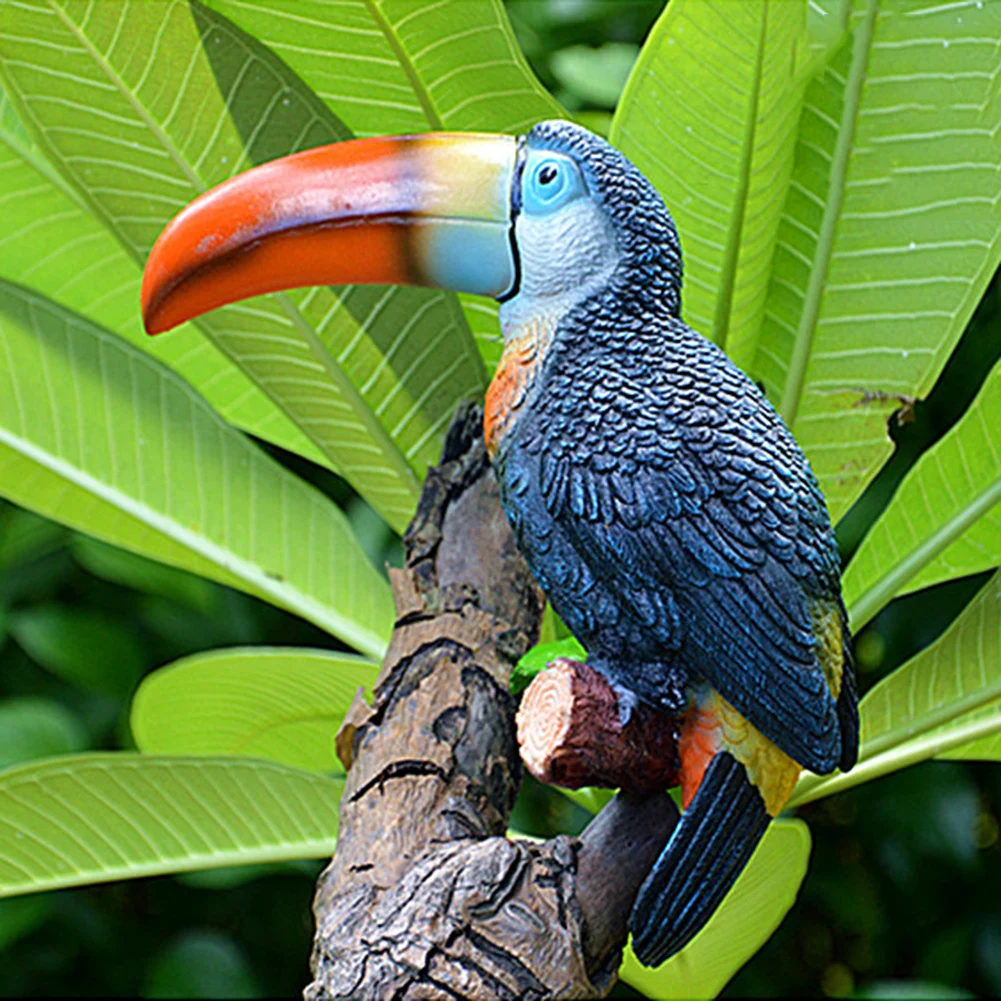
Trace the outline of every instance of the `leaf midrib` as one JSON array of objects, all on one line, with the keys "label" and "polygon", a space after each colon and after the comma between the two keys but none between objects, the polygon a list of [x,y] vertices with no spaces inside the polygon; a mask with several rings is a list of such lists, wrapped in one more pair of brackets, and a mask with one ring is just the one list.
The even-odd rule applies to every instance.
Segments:
[{"label": "leaf midrib", "polygon": [[[420,493],[416,475],[405,455],[388,433],[341,367],[326,349],[316,333],[287,293],[277,293],[275,297],[304,339],[311,353],[320,361],[328,375],[344,396],[350,407],[415,499]],[[48,0],[49,6],[92,58],[162,145],[177,167],[198,192],[207,191],[207,184],[187,163],[168,136],[148,113],[116,71],[58,5],[57,0]],[[295,412],[290,412],[280,401],[274,400],[310,441],[315,443],[336,465],[340,465],[323,442],[317,441]],[[256,374],[241,365],[241,369],[268,398],[274,399]],[[109,229],[118,235],[119,230],[112,219],[101,210],[99,217],[104,218]],[[143,263],[141,254],[118,236],[120,241]]]},{"label": "leaf midrib", "polygon": [[221,569],[242,579],[326,630],[343,637],[367,653],[380,657],[385,647],[385,641],[369,630],[359,628],[355,622],[342,616],[328,606],[286,582],[279,583],[262,568],[224,547],[182,525],[173,518],[154,509],[61,458],[0,427],[0,445],[4,445],[63,479],[108,503],[172,540],[208,559]]},{"label": "leaf midrib", "polygon": [[838,773],[831,777],[809,775],[800,781],[786,807],[791,809],[866,782],[996,733],[1001,729],[1001,708],[997,714],[964,727],[959,726],[943,734],[932,732],[924,733],[860,762],[848,773]]},{"label": "leaf midrib", "polygon": [[719,347],[725,351],[730,324],[734,287],[738,266],[755,140],[765,44],[767,34],[769,1],[763,0],[754,74],[748,104],[747,117],[741,152],[741,159],[727,236],[725,256],[722,264],[719,287],[713,323],[713,336]]},{"label": "leaf midrib", "polygon": [[779,410],[787,425],[794,429],[802,394],[822,297],[824,291],[838,223],[844,198],[849,159],[853,146],[863,83],[866,77],[879,0],[868,0],[867,11],[855,37],[851,63],[845,87],[844,101],[831,168],[830,181],[815,254],[794,343]]},{"label": "leaf midrib", "polygon": [[405,74],[428,121],[429,126],[436,131],[445,127],[431,100],[429,92],[422,82],[410,57],[395,30],[383,13],[377,0],[364,0],[375,24],[382,32]]},{"label": "leaf midrib", "polygon": [[1001,471],[998,476],[923,542],[867,589],[850,607],[849,616],[853,631],[857,631],[865,624],[914,577],[955,541],[969,528],[1001,501]]}]

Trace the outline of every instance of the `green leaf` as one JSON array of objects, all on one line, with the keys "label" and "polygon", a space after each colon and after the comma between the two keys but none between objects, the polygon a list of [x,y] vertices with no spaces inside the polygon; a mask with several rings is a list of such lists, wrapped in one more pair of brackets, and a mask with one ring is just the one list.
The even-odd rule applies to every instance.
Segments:
[{"label": "green leaf", "polygon": [[852,771],[825,777],[805,775],[798,784],[789,803],[790,808],[845,789],[937,755],[953,757],[980,757],[985,746],[978,743],[970,755],[968,746],[1001,732],[1001,573],[996,573],[942,636],[874,687],[860,703],[861,739],[859,761]]},{"label": "green leaf", "polygon": [[510,681],[510,689],[513,694],[518,694],[530,685],[533,679],[555,659],[564,657],[580,661],[586,660],[586,651],[576,638],[571,636],[552,642],[539,644],[532,648],[520,658],[513,671]]},{"label": "green leaf", "polygon": [[55,700],[35,697],[12,697],[0,701],[0,769],[35,759],[74,752],[83,749],[87,742],[86,732],[79,718]]},{"label": "green leaf", "polygon": [[503,349],[503,339],[499,328],[498,311],[499,307],[497,302],[489,298],[462,293],[458,297],[487,371],[492,373],[499,362]]},{"label": "green leaf", "polygon": [[937,378],[1001,259],[1001,70],[997,55],[1001,6],[989,3],[965,7],[889,5],[869,0],[856,4],[848,36],[807,91],[792,174],[775,251],[763,323],[750,373],[762,382],[809,457],[835,519],[842,514],[893,449],[885,425],[904,398],[924,395]]},{"label": "green leaf", "polygon": [[5,222],[0,237],[0,276],[40,292],[112,330],[167,363],[187,379],[229,421],[259,437],[318,462],[326,462],[324,456],[255,385],[191,324],[185,325],[166,338],[149,338],[143,330],[137,302],[141,269],[72,186],[62,178],[24,128],[4,90],[0,87],[0,204]]},{"label": "green leaf", "polygon": [[39,606],[10,615],[8,628],[11,634],[32,658],[43,667],[72,684],[106,695],[123,698],[130,694],[147,665],[145,653],[135,629],[122,619],[96,610],[82,610],[66,606]]},{"label": "green leaf", "polygon": [[252,998],[265,996],[244,954],[230,937],[215,931],[188,930],[164,947],[152,961],[142,991],[144,998]]},{"label": "green leaf", "polygon": [[[19,111],[49,157],[136,260],[143,261],[159,231],[175,213],[205,189],[250,166],[296,150],[349,137],[350,131],[272,51],[202,4],[126,2],[88,7],[51,0],[32,0],[15,8],[0,33],[0,63]],[[447,423],[459,399],[481,395],[486,375],[455,295],[438,291],[392,287],[348,288],[338,297],[327,286],[283,293],[228,307],[201,319],[198,326],[272,398],[398,532],[411,518],[425,467],[437,460]],[[156,43],[138,50],[130,39],[153,38]]]},{"label": "green leaf", "polygon": [[687,998],[713,998],[770,937],[794,903],[807,869],[811,843],[809,829],[801,820],[780,819],[771,823],[750,862],[709,922],[683,950],[655,970],[641,966],[630,948],[626,951],[620,975],[623,980],[652,998],[662,999]]},{"label": "green leaf", "polygon": [[368,0],[364,3],[332,5],[321,0],[301,0],[293,7],[278,0],[206,0],[209,5],[270,47],[358,136],[439,130],[521,133],[545,118],[564,117],[564,111],[532,74],[515,39],[502,0],[440,0],[432,5],[419,0]]},{"label": "green leaf", "polygon": [[855,630],[870,620],[893,597],[947,580],[991,569],[1001,563],[1001,405],[1001,363],[988,376],[983,387],[960,421],[913,465],[894,496],[861,543],[844,576],[843,588]]},{"label": "green leaf", "polygon": [[611,112],[583,110],[572,113],[572,120],[600,136],[607,139],[610,133],[613,117]]},{"label": "green leaf", "polygon": [[616,107],[639,50],[635,44],[620,42],[608,42],[597,48],[581,45],[571,46],[552,53],[551,68],[560,84],[585,103],[611,109]]},{"label": "green leaf", "polygon": [[571,789],[560,787],[555,787],[563,796],[580,806],[592,814],[596,814],[614,798],[616,790],[598,787],[583,787],[576,789]]},{"label": "green leaf", "polygon": [[636,163],[663,196],[678,226],[685,260],[684,315],[689,325],[722,345],[742,367],[753,357],[754,343],[764,310],[769,271],[787,182],[792,168],[795,130],[804,91],[794,72],[806,49],[805,2],[782,0],[738,4],[688,0],[672,0],[652,29],[633,70],[612,123],[611,141]]},{"label": "green leaf", "polygon": [[0,281],[0,438],[0,493],[49,517],[123,547],[255,594],[305,617],[365,652],[380,654],[392,627],[392,604],[388,586],[362,553],[338,508],[310,486],[290,474],[230,427],[182,380],[145,353],[32,292]]},{"label": "green leaf", "polygon": [[812,0],[808,3],[807,16],[807,25],[811,54],[811,65],[816,60],[815,70],[821,70],[823,65],[840,46],[846,35],[851,14],[852,0]]},{"label": "green leaf", "polygon": [[20,563],[41,557],[62,548],[66,544],[67,536],[65,529],[49,520],[38,516],[32,512],[13,506],[5,506],[0,512],[0,570],[6,570]]},{"label": "green leaf", "polygon": [[238,864],[330,856],[335,842],[342,781],[269,763],[239,759],[183,758],[153,758],[124,753],[76,755],[22,766],[0,773],[0,897],[107,881]]},{"label": "green leaf", "polygon": [[318,650],[256,647],[215,651],[182,659],[146,677],[134,697],[131,716],[132,733],[140,751],[155,754],[239,755],[273,760],[304,769],[319,771],[344,771],[333,749],[333,737],[360,686],[370,693],[378,674],[378,664],[355,657]]}]

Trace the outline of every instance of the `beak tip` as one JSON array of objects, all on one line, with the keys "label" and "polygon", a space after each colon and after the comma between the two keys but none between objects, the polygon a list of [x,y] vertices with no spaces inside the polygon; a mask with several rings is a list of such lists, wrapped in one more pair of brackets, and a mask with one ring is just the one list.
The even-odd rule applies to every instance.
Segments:
[{"label": "beak tip", "polygon": [[153,249],[147,259],[142,278],[140,293],[140,310],[145,331],[151,337],[171,329],[183,321],[177,320],[171,321],[164,315],[168,312],[164,308],[170,297],[168,289],[164,287],[165,283],[158,277],[163,270],[157,245]]},{"label": "beak tip", "polygon": [[161,328],[156,326],[154,322],[144,316],[143,321],[145,331],[148,336],[152,337],[164,332],[167,328]]},{"label": "beak tip", "polygon": [[144,290],[143,291],[140,303],[140,309],[144,330],[148,336],[153,336],[162,332],[162,328],[158,326],[157,322],[156,311],[151,307],[151,303]]},{"label": "beak tip", "polygon": [[177,326],[179,321],[170,322],[164,318],[163,298],[149,295],[144,288],[141,295],[141,312],[142,320],[145,331],[148,336],[155,336]]},{"label": "beak tip", "polygon": [[145,331],[148,336],[153,337],[173,329],[179,323],[170,323],[164,322],[154,315],[148,316],[144,314],[143,321]]}]

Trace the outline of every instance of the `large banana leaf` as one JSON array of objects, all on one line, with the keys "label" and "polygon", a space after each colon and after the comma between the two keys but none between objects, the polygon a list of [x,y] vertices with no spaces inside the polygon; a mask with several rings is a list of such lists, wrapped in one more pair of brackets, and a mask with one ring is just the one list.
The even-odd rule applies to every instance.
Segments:
[{"label": "large banana leaf", "polygon": [[217,416],[189,385],[145,352],[31,291],[0,280],[0,494],[26,507],[119,546],[242,589],[294,611],[367,653],[380,653],[392,628],[393,611],[389,588],[366,557],[339,508],[312,487],[285,470]]},{"label": "large banana leaf", "polygon": [[322,463],[326,461],[323,455],[255,385],[190,323],[167,337],[152,339],[143,333],[138,305],[139,266],[90,209],[81,195],[55,170],[19,120],[5,92],[0,87],[0,207],[5,221],[0,236],[0,277],[26,285],[75,310],[157,356],[185,377],[227,420],[257,436]]},{"label": "large banana leaf", "polygon": [[[858,0],[843,41],[836,15],[812,54],[800,60],[803,3],[716,4],[694,0],[672,0],[641,54],[613,122],[613,137],[654,180],[678,220],[687,267],[685,314],[695,326],[719,339],[754,378],[761,380],[812,461],[834,518],[843,513],[893,447],[884,427],[890,412],[932,386],[1001,258],[1001,72],[996,43],[1001,31],[1001,4],[965,6],[959,17],[950,5],[921,6]],[[792,173],[788,167],[801,75],[832,45],[833,55],[807,89],[796,131]]]},{"label": "large banana leaf", "polygon": [[419,0],[370,0],[364,3],[337,5],[311,0],[291,5],[281,0],[206,0],[207,4],[273,49],[358,136],[440,130],[521,133],[542,119],[565,116],[560,106],[532,74],[514,37],[501,0],[441,0],[432,4]]},{"label": "large banana leaf", "polygon": [[53,758],[0,772],[0,897],[106,881],[224,866],[330,856],[335,842],[342,781],[265,762],[228,758],[145,757],[126,753],[106,753]]},{"label": "large banana leaf", "polygon": [[835,518],[843,512],[893,449],[885,428],[888,415],[910,397],[925,395],[939,374],[1001,258],[1001,90],[996,41],[1001,31],[1001,8],[996,3],[966,6],[960,16],[948,5],[881,4],[878,0],[859,0],[847,38],[807,92],[791,181],[778,239],[763,324],[751,373],[762,381],[810,458]]},{"label": "large banana leaf", "polygon": [[915,464],[859,547],[844,576],[844,590],[856,630],[866,623],[895,595],[925,587],[952,578],[984,571],[1001,564],[1001,364],[988,375],[984,386],[960,421]]},{"label": "large banana leaf", "polygon": [[796,127],[804,90],[795,73],[806,51],[806,3],[774,0],[740,4],[687,0],[672,0],[652,30],[634,67],[614,117],[610,138],[642,169],[662,194],[678,225],[685,256],[684,315],[689,324],[724,347],[745,368],[753,358],[754,340],[762,317],[773,250],[782,209],[782,199],[792,166]]},{"label": "large banana leaf", "polygon": [[771,824],[750,862],[709,922],[682,951],[654,970],[641,966],[630,948],[626,950],[620,977],[653,999],[714,998],[740,968],[761,948],[793,905],[806,872],[810,854],[811,840],[808,827],[800,820],[780,819]]},{"label": "large banana leaf", "polygon": [[380,667],[373,662],[329,651],[254,647],[214,651],[187,657],[148,675],[137,690],[131,709],[131,727],[138,749],[149,754],[236,755],[263,758],[303,769],[328,772],[344,770],[334,751],[333,738],[359,687],[372,691]]},{"label": "large banana leaf", "polygon": [[[20,113],[49,157],[137,260],[143,260],[163,224],[194,196],[236,172],[283,153],[344,138],[351,132],[271,51],[202,4],[126,2],[96,5],[57,0],[31,0],[5,7],[0,26],[0,63]],[[257,383],[396,529],[401,530],[412,513],[422,472],[437,458],[444,429],[458,399],[483,392],[483,366],[455,296],[437,291],[395,288],[349,289],[339,298],[327,287],[286,293],[220,310],[199,326]]]},{"label": "large banana leaf", "polygon": [[791,807],[842,790],[937,755],[978,757],[988,753],[981,743],[970,754],[967,746],[1001,732],[1001,573],[996,573],[942,637],[883,680],[863,699],[860,708],[861,734],[860,761],[851,772],[826,777],[806,776],[798,784],[790,802]]}]

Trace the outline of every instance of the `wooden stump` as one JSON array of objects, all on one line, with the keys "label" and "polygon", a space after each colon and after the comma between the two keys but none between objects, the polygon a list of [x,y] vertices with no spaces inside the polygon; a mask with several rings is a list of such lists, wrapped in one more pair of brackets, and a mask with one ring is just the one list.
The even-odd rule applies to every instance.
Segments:
[{"label": "wooden stump", "polygon": [[639,886],[678,820],[670,797],[616,797],[579,839],[562,836],[540,844],[504,837],[521,770],[514,725],[515,703],[508,689],[512,663],[536,640],[543,599],[515,546],[482,445],[481,413],[471,406],[459,412],[450,430],[441,465],[429,472],[415,518],[405,537],[406,567],[391,574],[398,619],[371,706],[357,700],[337,741],[348,772],[341,803],[339,839],[335,856],[319,880],[314,901],[316,929],[307,999],[554,999],[603,997],[615,982],[629,911]]}]

